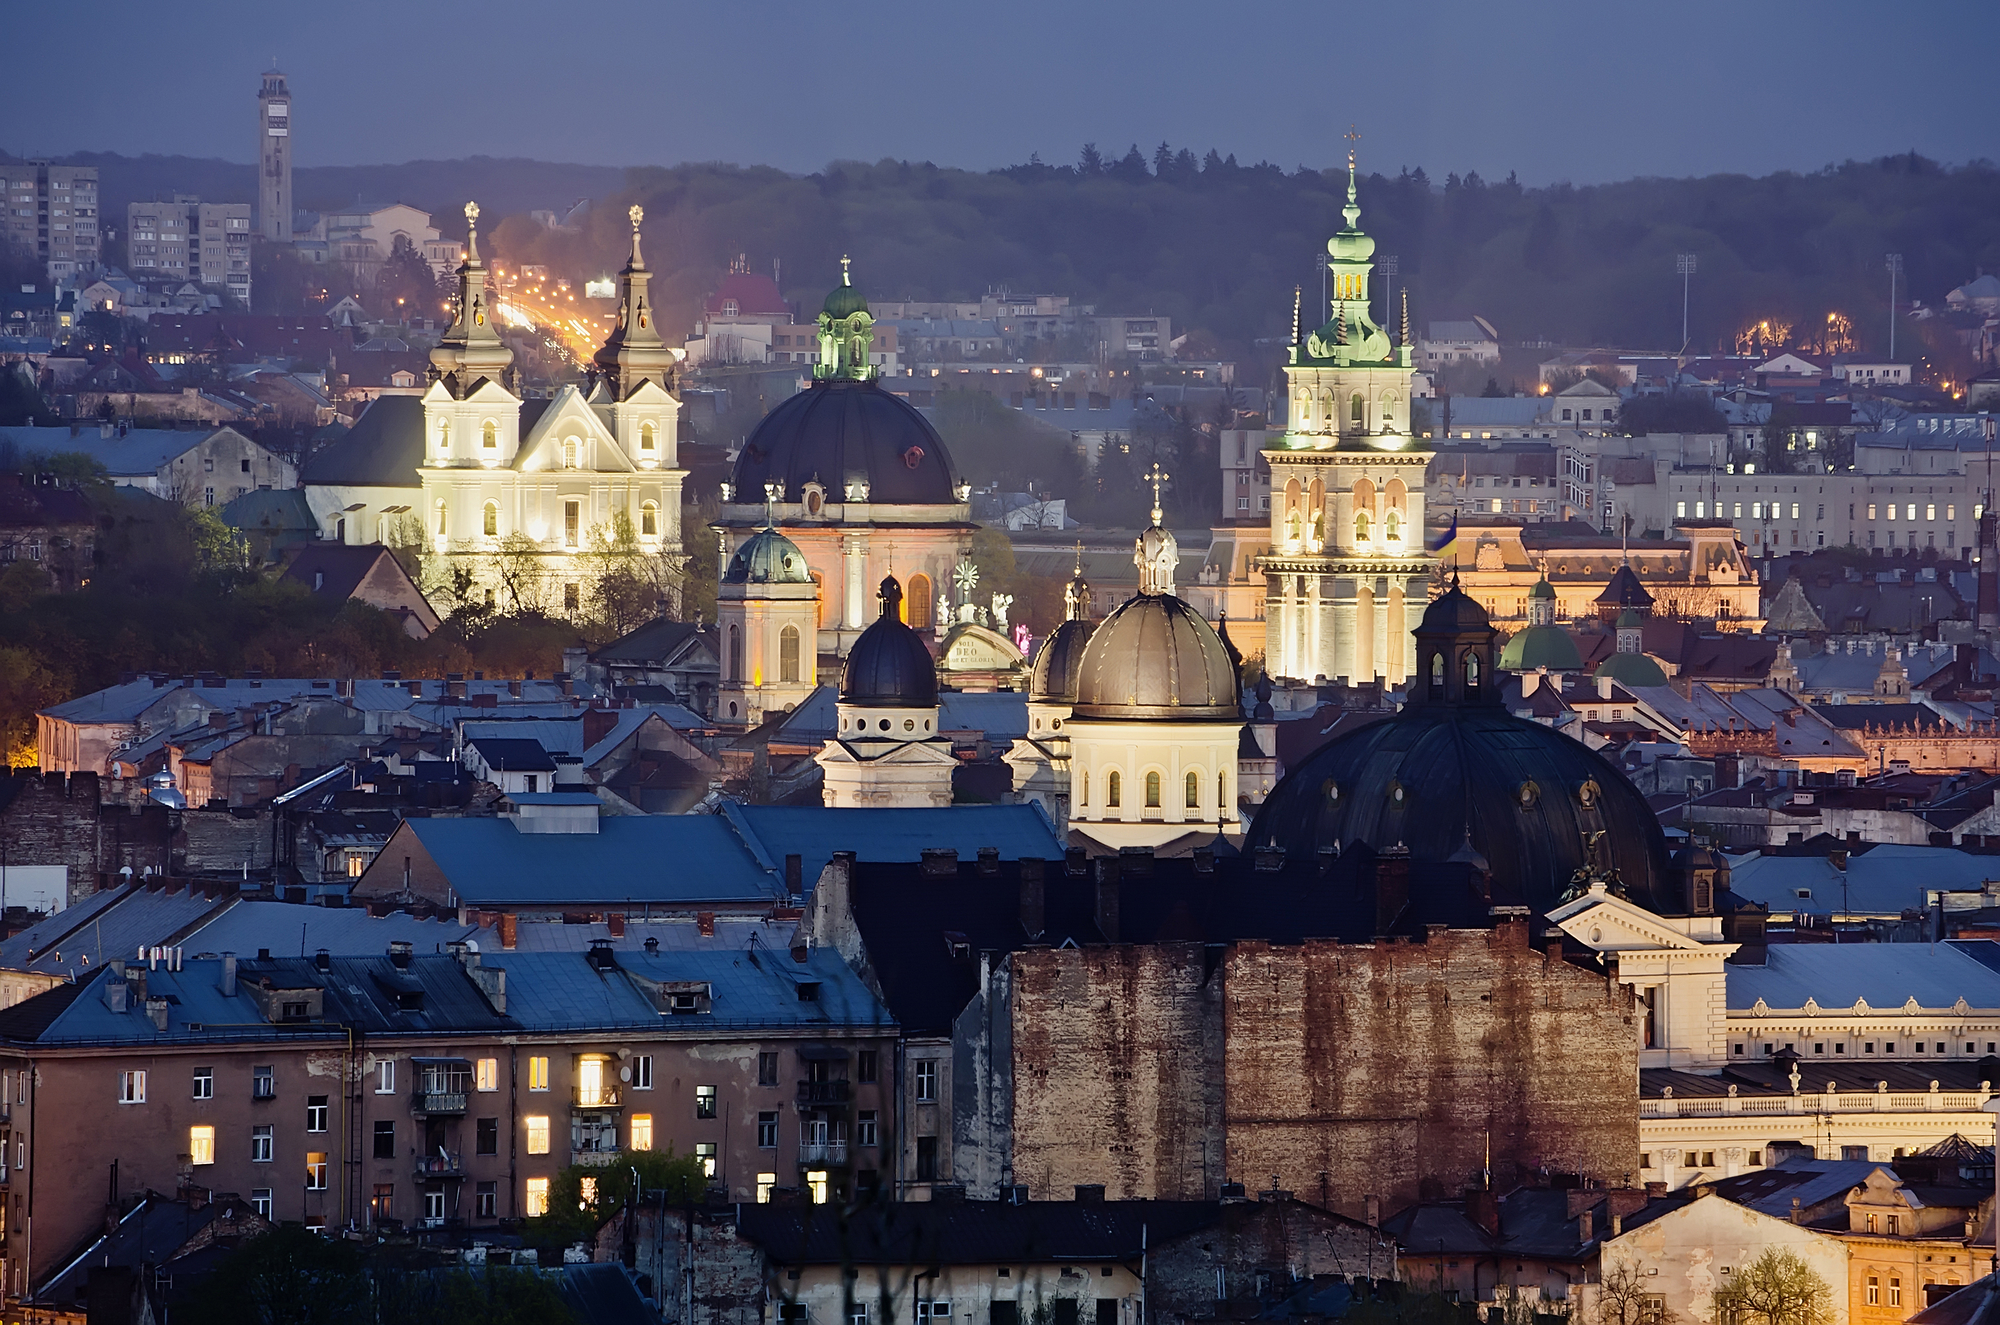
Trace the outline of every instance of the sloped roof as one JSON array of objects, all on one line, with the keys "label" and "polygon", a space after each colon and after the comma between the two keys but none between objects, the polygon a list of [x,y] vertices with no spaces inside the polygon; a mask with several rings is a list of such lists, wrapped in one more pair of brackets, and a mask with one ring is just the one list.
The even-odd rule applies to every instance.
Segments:
[{"label": "sloped roof", "polygon": [[415,834],[461,899],[470,905],[568,904],[583,908],[586,903],[673,904],[717,903],[760,904],[778,901],[779,887],[722,819],[707,815],[604,817],[595,833],[521,833],[509,819],[406,819],[404,829]]},{"label": "sloped roof", "polygon": [[714,631],[713,626],[659,619],[648,623],[597,650],[592,656],[593,661],[603,663],[666,663],[684,652],[690,644]]},{"label": "sloped roof", "polygon": [[309,590],[332,597],[349,598],[385,556],[394,561],[393,555],[382,545],[353,545],[325,542],[315,542],[302,547],[281,578],[301,582]]},{"label": "sloped roof", "polygon": [[39,455],[82,454],[101,464],[112,479],[152,476],[172,460],[208,440],[223,429],[185,429],[131,428],[122,436],[103,437],[97,428],[85,428],[73,436],[67,428],[0,427],[0,441],[13,442],[23,457]]},{"label": "sloped roof", "polygon": [[[1732,1013],[1748,1012],[1760,999],[1770,1008],[1800,1008],[1809,998],[1825,1009],[1850,1008],[1861,998],[1873,1009],[1901,1008],[1912,997],[1921,1008],[1951,1008],[1961,996],[1974,1008],[2000,1008],[2000,973],[1961,951],[1966,943],[1978,943],[1990,950],[2000,946],[1989,940],[1972,940],[1941,944],[1770,944],[1764,966],[1727,966],[1727,1005]],[[1832,902],[1840,904],[1836,886]],[[1850,867],[1867,858],[1851,859]]]},{"label": "sloped roof", "polygon": [[372,486],[421,488],[417,471],[425,453],[425,421],[423,401],[417,396],[383,396],[371,402],[348,432],[313,456],[306,464],[300,479],[306,485]]},{"label": "sloped roof", "polygon": [[926,848],[954,848],[963,860],[974,860],[980,847],[998,849],[1002,860],[1015,861],[1024,858],[1061,859],[1065,847],[1036,805],[970,805],[935,808],[839,808],[760,806],[724,800],[721,812],[764,867],[781,876],[787,855],[801,856],[803,888],[810,893],[834,851],[855,851],[858,860],[873,862],[914,862]]}]

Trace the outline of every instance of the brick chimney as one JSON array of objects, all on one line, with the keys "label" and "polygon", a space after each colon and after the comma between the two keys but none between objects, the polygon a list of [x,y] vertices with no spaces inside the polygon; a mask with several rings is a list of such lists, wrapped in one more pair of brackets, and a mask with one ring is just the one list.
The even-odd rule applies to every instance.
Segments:
[{"label": "brick chimney", "polygon": [[617,725],[618,718],[613,710],[593,706],[583,711],[582,720],[583,746],[587,750],[606,737]]},{"label": "brick chimney", "polygon": [[1466,1216],[1488,1234],[1498,1235],[1500,1224],[1497,1198],[1492,1191],[1481,1189],[1472,1189],[1465,1192]]},{"label": "brick chimney", "polygon": [[500,945],[503,950],[512,950],[516,948],[518,935],[518,916],[510,912],[502,914],[499,918]]},{"label": "brick chimney", "polygon": [[1580,1244],[1587,1244],[1593,1240],[1594,1233],[1593,1224],[1593,1211],[1586,1210],[1578,1216],[1576,1223],[1578,1240]]}]

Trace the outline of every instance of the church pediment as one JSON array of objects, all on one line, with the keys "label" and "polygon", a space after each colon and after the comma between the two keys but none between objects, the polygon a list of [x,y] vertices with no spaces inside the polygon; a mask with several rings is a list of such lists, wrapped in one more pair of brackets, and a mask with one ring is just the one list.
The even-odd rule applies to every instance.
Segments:
[{"label": "church pediment", "polygon": [[[600,473],[635,473],[636,467],[577,389],[567,386],[557,394],[523,438],[515,459],[515,467],[522,472],[569,470]],[[575,443],[573,456],[568,444]]]},{"label": "church pediment", "polygon": [[944,644],[939,663],[940,671],[989,671],[1019,669],[1025,665],[1022,654],[1011,642],[997,632],[974,623],[961,623],[952,628]]},{"label": "church pediment", "polygon": [[1734,951],[1738,945],[1705,943],[1679,932],[1656,914],[1607,893],[1593,893],[1557,907],[1548,918],[1576,940],[1597,951],[1630,952],[1673,951],[1725,956]]}]

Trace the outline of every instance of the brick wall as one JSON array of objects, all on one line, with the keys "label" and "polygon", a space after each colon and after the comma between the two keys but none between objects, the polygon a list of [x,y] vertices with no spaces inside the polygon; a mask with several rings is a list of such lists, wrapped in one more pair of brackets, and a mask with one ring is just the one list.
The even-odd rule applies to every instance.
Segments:
[{"label": "brick wall", "polygon": [[1373,1195],[1388,1214],[1426,1195],[1454,1195],[1490,1161],[1498,1184],[1540,1167],[1619,1180],[1637,1164],[1637,1047],[1629,990],[1529,947],[1523,924],[1486,931],[1433,931],[1427,942],[1378,945],[1241,943],[1229,949],[1211,974],[1199,944],[1031,950],[1013,956],[1014,1178],[1039,1199],[1068,1195],[1077,1183],[1103,1183],[1108,1197],[1213,1198],[1224,1180],[1291,1190],[1303,1199],[1358,1218]]},{"label": "brick wall", "polygon": [[94,772],[81,772],[68,775],[23,769],[0,773],[0,839],[6,863],[13,866],[56,865],[67,867],[69,901],[74,904],[95,890],[99,872],[115,873],[128,865],[135,874],[169,868],[170,812],[155,803],[134,809],[121,805],[100,805],[100,780]]}]

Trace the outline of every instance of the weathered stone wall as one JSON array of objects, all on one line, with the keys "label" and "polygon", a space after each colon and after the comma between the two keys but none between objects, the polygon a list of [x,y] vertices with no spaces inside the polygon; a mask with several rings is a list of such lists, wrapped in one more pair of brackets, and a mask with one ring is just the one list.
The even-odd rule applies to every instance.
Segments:
[{"label": "weathered stone wall", "polygon": [[1032,1199],[1069,1198],[1076,1184],[1103,1184],[1110,1198],[1206,1199],[1215,1195],[1223,1178],[1220,1125],[1223,1090],[1221,976],[1210,971],[1200,943],[1028,950],[1013,955],[1014,1131],[1013,1182],[1027,1185]]},{"label": "weathered stone wall", "polygon": [[1396,1280],[1399,1272],[1395,1239],[1377,1229],[1297,1200],[1259,1200],[1223,1204],[1216,1225],[1156,1243],[1148,1258],[1148,1306],[1152,1325],[1193,1320],[1243,1318],[1229,1308],[1247,1300],[1268,1302],[1291,1291],[1292,1284],[1327,1275],[1374,1280]]},{"label": "weathered stone wall", "polygon": [[1225,1180],[1294,1191],[1299,1198],[1359,1218],[1373,1195],[1387,1214],[1425,1195],[1455,1194],[1490,1161],[1496,1185],[1541,1168],[1620,1181],[1637,1162],[1637,1046],[1628,989],[1528,946],[1523,924],[1490,931],[1432,931],[1427,942],[1375,945],[1242,943],[1221,953],[1189,943],[1030,951],[1013,955],[1013,1177],[1039,1199],[1069,1196],[1076,1184],[1102,1183],[1108,1197],[1213,1198]]},{"label": "weathered stone wall", "polygon": [[99,873],[114,874],[127,865],[137,874],[171,868],[170,812],[155,803],[130,806],[100,803],[101,781],[95,773],[39,773],[31,769],[0,773],[0,847],[4,847],[4,863],[15,866],[66,866],[69,903],[80,901],[96,889]]},{"label": "weathered stone wall", "polygon": [[1371,1194],[1390,1213],[1423,1196],[1453,1195],[1489,1164],[1498,1188],[1540,1168],[1620,1181],[1635,1168],[1638,1141],[1636,1037],[1630,992],[1616,982],[1531,948],[1519,923],[1487,931],[1432,931],[1424,943],[1363,945],[1311,942],[1292,948],[1253,942],[1236,945],[1226,958],[1227,1160],[1231,1178],[1256,1185],[1271,1181],[1329,1208],[1358,1217]]}]

